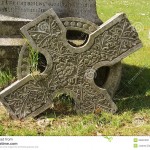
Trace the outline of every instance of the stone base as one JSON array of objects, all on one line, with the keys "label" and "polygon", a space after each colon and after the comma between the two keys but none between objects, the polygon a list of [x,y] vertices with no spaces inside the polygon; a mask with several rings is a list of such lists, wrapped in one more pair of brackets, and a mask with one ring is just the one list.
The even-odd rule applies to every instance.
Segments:
[{"label": "stone base", "polygon": [[18,37],[16,38],[22,37],[20,30],[21,26],[22,27],[30,21],[26,19],[21,19],[15,18],[4,16],[0,16],[0,30],[1,28],[0,33],[0,38],[3,38],[1,37],[5,38],[9,37],[10,38],[14,38]]},{"label": "stone base", "polygon": [[9,70],[15,75],[16,75],[16,68],[18,63],[18,59],[19,53],[23,44],[24,44],[24,40],[20,31],[20,28],[29,22],[30,21],[26,19],[22,19],[5,16],[0,15],[0,71],[4,71]]},{"label": "stone base", "polygon": [[15,76],[16,74],[16,70],[18,62],[18,58],[21,47],[22,46],[7,46],[3,47],[5,46],[0,46],[0,70],[3,71],[10,70]]}]

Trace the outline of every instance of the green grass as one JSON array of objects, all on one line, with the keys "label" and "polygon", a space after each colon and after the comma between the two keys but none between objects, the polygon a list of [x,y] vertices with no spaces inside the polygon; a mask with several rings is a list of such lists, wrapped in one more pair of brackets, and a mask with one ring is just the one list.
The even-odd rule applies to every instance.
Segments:
[{"label": "green grass", "polygon": [[32,49],[34,48],[30,47],[29,48],[30,52],[29,55],[30,53],[29,58],[30,63],[29,61],[30,66],[30,70],[31,72],[35,72],[38,71],[38,58],[39,60],[38,55],[39,53],[36,51]]},{"label": "green grass", "polygon": [[[134,26],[137,22],[142,23],[142,27],[139,33],[141,39],[144,45],[144,47],[140,50],[126,58],[123,62],[123,72],[122,79],[120,87],[115,96],[114,99],[119,109],[117,113],[114,115],[107,113],[103,113],[99,115],[79,115],[81,116],[73,115],[57,115],[53,112],[47,113],[46,117],[50,120],[50,124],[47,128],[43,128],[37,125],[37,119],[31,119],[24,121],[15,121],[9,118],[9,117],[5,110],[1,107],[0,116],[0,135],[51,135],[150,135],[150,41],[149,37],[150,25],[150,10],[149,12],[150,1],[148,0],[138,1],[140,0],[118,0],[97,0],[97,9],[99,16],[104,22],[114,15],[119,12],[125,12]],[[4,81],[0,79],[0,83]],[[138,29],[138,26],[135,27]]]},{"label": "green grass", "polygon": [[12,74],[9,70],[5,71],[0,71],[0,90],[3,86],[4,87],[10,84],[14,78]]}]

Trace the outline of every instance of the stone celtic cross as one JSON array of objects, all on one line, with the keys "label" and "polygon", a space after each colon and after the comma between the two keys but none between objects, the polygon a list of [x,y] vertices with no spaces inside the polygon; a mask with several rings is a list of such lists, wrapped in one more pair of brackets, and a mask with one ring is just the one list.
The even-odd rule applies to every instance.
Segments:
[{"label": "stone celtic cross", "polygon": [[84,29],[91,30],[88,40],[81,47],[74,47],[66,40],[66,26],[73,25],[79,27],[83,26],[83,22],[82,18],[78,23],[73,17],[70,22],[68,21],[62,22],[52,8],[23,27],[21,30],[24,35],[32,47],[34,49],[43,54],[47,61],[47,65],[45,71],[38,75],[28,75],[10,86],[0,93],[1,100],[4,105],[10,112],[14,118],[22,119],[31,116],[36,116],[53,105],[53,98],[59,93],[65,93],[70,95],[74,99],[75,103],[74,109],[79,113],[90,113],[99,110],[103,110],[114,113],[118,110],[107,90],[99,87],[95,83],[91,73],[91,69],[94,77],[94,71],[103,66],[111,66],[121,61],[121,60],[142,47],[142,44],[137,33],[131,25],[125,14],[121,13],[116,15],[96,29],[96,30],[87,25],[84,25]]}]

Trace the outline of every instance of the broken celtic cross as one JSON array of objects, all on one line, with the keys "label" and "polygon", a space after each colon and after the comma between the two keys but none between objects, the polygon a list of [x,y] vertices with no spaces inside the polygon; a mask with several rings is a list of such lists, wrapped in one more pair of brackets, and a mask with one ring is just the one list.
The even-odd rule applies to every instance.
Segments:
[{"label": "broken celtic cross", "polygon": [[62,22],[52,8],[26,25],[21,30],[22,32],[33,49],[41,53],[45,56],[47,63],[46,69],[41,73],[37,75],[30,74],[22,79],[17,81],[9,87],[4,90],[0,93],[0,97],[3,104],[9,111],[12,116],[20,119],[32,116],[32,117],[36,116],[48,108],[53,107],[53,98],[59,93],[65,93],[71,96],[74,100],[75,104],[74,108],[77,113],[91,113],[97,110],[102,110],[113,113],[117,112],[117,107],[106,89],[101,88],[96,85],[94,81],[95,71],[99,68],[105,66],[111,66],[121,61],[121,60],[142,47],[142,44],[135,29],[131,25],[125,14],[121,13],[116,15],[101,25],[96,30],[87,25],[84,26],[84,30],[92,30],[86,42],[82,46],[78,47],[73,46],[67,41],[66,36],[67,29],[65,28],[71,24],[77,27],[83,26],[82,19],[81,17],[78,23],[74,18],[69,21]]}]

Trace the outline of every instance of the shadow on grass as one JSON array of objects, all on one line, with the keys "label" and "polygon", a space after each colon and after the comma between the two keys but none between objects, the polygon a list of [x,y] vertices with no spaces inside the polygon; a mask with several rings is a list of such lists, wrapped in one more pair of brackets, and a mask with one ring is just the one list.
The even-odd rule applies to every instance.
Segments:
[{"label": "shadow on grass", "polygon": [[[150,69],[149,69],[145,67],[141,68],[134,66],[123,64],[123,69],[121,83],[119,88],[114,98],[116,105],[117,103],[118,109],[118,114],[120,114],[126,111],[130,111],[135,112],[141,111],[145,109],[150,109]],[[48,109],[50,110],[47,110],[39,116],[45,116],[55,118],[59,116],[60,117],[66,115],[71,115],[75,116],[76,114],[75,112],[67,113],[64,111],[59,112],[52,110]]]},{"label": "shadow on grass", "polygon": [[119,108],[118,113],[121,113],[128,110],[131,111],[136,112],[145,109],[150,109],[150,68],[149,70],[146,66],[142,68],[141,68],[134,66],[123,64],[123,70],[121,82],[119,90],[117,92],[115,97],[114,98],[115,102]]}]

